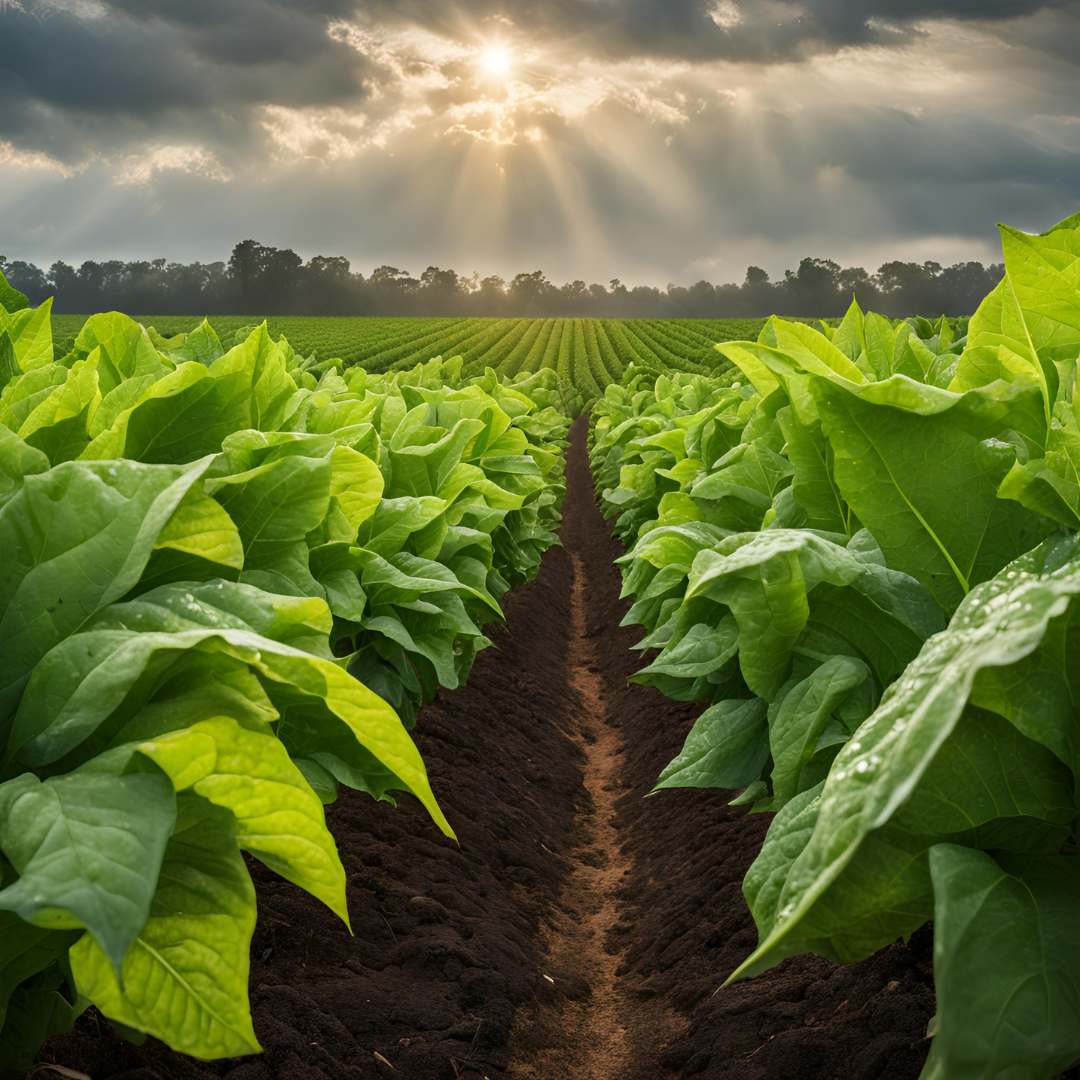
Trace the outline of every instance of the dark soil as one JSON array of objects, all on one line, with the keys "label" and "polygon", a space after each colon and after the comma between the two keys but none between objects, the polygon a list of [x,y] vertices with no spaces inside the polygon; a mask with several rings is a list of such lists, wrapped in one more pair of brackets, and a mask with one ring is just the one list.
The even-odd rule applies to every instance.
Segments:
[{"label": "dark soil", "polygon": [[460,848],[442,837],[416,801],[403,795],[397,808],[345,789],[327,814],[348,876],[353,937],[320,902],[250,861],[258,890],[259,920],[252,951],[251,998],[255,1030],[266,1053],[257,1057],[205,1063],[178,1056],[156,1041],[137,1048],[118,1039],[94,1011],[82,1019],[75,1033],[54,1039],[41,1057],[88,1074],[95,1080],[334,1080],[386,1076],[420,1080],[505,1075],[508,1031],[516,1009],[539,981],[534,941],[542,914],[551,906],[568,869],[565,854],[574,846],[576,804],[582,797],[581,752],[557,726],[568,709],[567,663],[572,567],[565,550],[548,551],[540,577],[507,598],[507,631],[491,629],[497,647],[480,654],[467,687],[440,695],[422,711],[414,734],[441,805],[459,837]]},{"label": "dark soil", "polygon": [[641,627],[618,627],[628,603],[617,599],[622,579],[612,560],[622,554],[621,544],[610,536],[595,505],[585,450],[579,442],[571,449],[564,543],[588,565],[591,585],[588,627],[598,668],[608,682],[609,712],[622,737],[624,793],[618,803],[618,830],[635,869],[618,895],[624,908],[608,944],[621,953],[620,973],[629,998],[665,1002],[688,1017],[688,1030],[641,1067],[640,1079],[670,1076],[734,1080],[911,1080],[919,1076],[929,1047],[924,1035],[934,1011],[931,934],[923,930],[906,946],[899,942],[858,965],[838,966],[816,956],[793,957],[763,975],[714,993],[757,944],[756,930],[740,889],[743,876],[758,853],[773,814],[753,814],[725,805],[734,793],[672,788],[645,799],[662,768],[679,752],[687,731],[703,706],[674,703],[653,689],[627,684],[625,680],[644,663],[632,647],[643,635]]},{"label": "dark soil", "polygon": [[757,936],[739,887],[769,825],[769,817],[726,807],[730,793],[676,789],[644,799],[661,768],[674,756],[700,707],[674,704],[654,691],[625,684],[639,663],[637,630],[617,626],[626,608],[613,558],[622,553],[593,502],[582,420],[574,428],[562,548],[548,552],[538,580],[507,597],[507,630],[493,634],[498,648],[481,653],[467,687],[439,697],[422,711],[415,734],[444,810],[459,834],[461,849],[441,838],[415,802],[405,797],[396,809],[348,791],[328,812],[349,878],[353,938],[318,902],[252,863],[261,912],[252,955],[251,999],[263,1056],[208,1064],[179,1057],[153,1041],[139,1048],[120,1041],[92,1010],[73,1034],[53,1039],[41,1057],[99,1080],[341,1080],[379,1076],[426,1080],[459,1077],[642,1080],[695,1076],[708,1080],[916,1080],[928,1047],[924,1031],[934,1011],[929,933],[845,968],[811,956],[793,958],[753,980],[713,993],[753,947]]}]

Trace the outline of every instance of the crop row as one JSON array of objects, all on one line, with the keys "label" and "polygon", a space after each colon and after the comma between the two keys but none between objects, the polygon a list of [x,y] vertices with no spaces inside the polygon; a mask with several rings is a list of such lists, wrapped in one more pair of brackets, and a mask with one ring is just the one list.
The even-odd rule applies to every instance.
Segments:
[{"label": "crop row", "polygon": [[649,661],[634,678],[679,700],[708,703],[656,786],[740,789],[733,803],[777,813],[743,888],[758,928],[758,946],[730,978],[750,977],[795,954],[811,951],[842,963],[858,960],[933,921],[937,1010],[926,1080],[1050,1079],[1080,1060],[1080,859],[1076,845],[1080,754],[1080,635],[1080,396],[1074,387],[1080,350],[1080,217],[1037,237],[1003,228],[1005,277],[967,325],[913,319],[898,324],[853,306],[840,326],[820,328],[773,318],[755,339],[717,346],[740,373],[734,381],[630,369],[594,408],[591,453],[599,497],[629,550],[621,560],[631,622],[643,625]]},{"label": "crop row", "polygon": [[[703,374],[714,373],[724,364],[712,346],[719,342],[758,333],[764,321],[744,320],[639,320],[488,318],[273,317],[267,321],[273,335],[285,335],[296,351],[324,360],[339,358],[345,366],[361,365],[373,373],[406,369],[437,356],[462,356],[466,376],[478,375],[488,366],[510,377],[547,368],[555,371],[587,401],[599,396],[631,364],[656,372],[679,371]],[[191,330],[195,320],[187,316],[141,316],[139,321],[166,336]],[[55,316],[59,352],[68,353],[85,320],[83,316]],[[252,321],[246,316],[213,316],[211,322],[222,339],[232,338]]]},{"label": "crop row", "polygon": [[216,1059],[259,1051],[248,1003],[249,949],[257,915],[244,851],[324,902],[348,924],[345,874],[322,810],[344,784],[383,800],[402,790],[418,798],[441,829],[451,836],[409,732],[421,703],[465,680],[507,589],[532,577],[559,524],[566,426],[554,372],[507,380],[464,377],[460,360],[381,375],[301,355],[262,324],[224,341],[208,323],[167,338],[117,313],[89,318],[65,354],[56,360],[48,302],[34,310],[0,278],[0,598],[5,644],[0,671],[0,1059],[6,1069],[29,1069],[41,1042],[92,1003],[124,1034],[148,1033],[187,1054]]}]

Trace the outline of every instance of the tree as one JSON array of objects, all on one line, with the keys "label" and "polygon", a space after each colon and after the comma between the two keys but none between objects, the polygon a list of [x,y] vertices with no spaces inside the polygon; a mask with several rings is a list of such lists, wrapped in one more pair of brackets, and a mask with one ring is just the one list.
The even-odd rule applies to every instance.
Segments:
[{"label": "tree", "polygon": [[262,257],[263,245],[251,239],[239,242],[234,248],[228,264],[228,274],[238,285],[240,294],[243,299],[245,313],[252,313],[262,269]]},{"label": "tree", "polygon": [[0,257],[0,268],[11,285],[25,294],[33,305],[39,304],[50,295],[50,287],[47,277],[36,265],[19,260],[7,262]]},{"label": "tree", "polygon": [[514,309],[525,315],[546,315],[550,309],[549,305],[553,293],[558,292],[542,271],[538,270],[530,273],[519,273],[512,280],[508,290]]},{"label": "tree", "polygon": [[615,277],[609,287],[577,279],[556,287],[541,270],[517,274],[508,284],[500,275],[462,277],[455,271],[429,265],[417,279],[395,266],[381,265],[368,278],[353,272],[348,257],[315,255],[306,264],[296,252],[246,240],[235,245],[228,263],[168,263],[165,259],[85,261],[77,269],[62,261],[54,262],[46,274],[31,262],[0,258],[9,280],[37,304],[53,293],[57,312],[88,312],[113,308],[135,314],[333,314],[638,317],[761,317],[776,313],[814,317],[841,316],[855,295],[862,306],[897,318],[917,313],[929,316],[970,314],[1003,276],[1004,266],[965,262],[946,267],[937,262],[886,261],[875,274],[826,259],[806,258],[775,283],[761,267],[749,266],[742,283],[713,284],[703,279],[687,287],[673,282],[664,289],[642,286],[631,288]]}]

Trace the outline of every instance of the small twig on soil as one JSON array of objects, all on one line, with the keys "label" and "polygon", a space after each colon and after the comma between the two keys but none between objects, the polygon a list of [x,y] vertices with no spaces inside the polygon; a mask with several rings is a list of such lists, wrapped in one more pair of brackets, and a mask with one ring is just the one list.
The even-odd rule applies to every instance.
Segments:
[{"label": "small twig on soil", "polygon": [[394,1067],[392,1064],[387,1058],[377,1051],[373,1051],[374,1057],[386,1065],[394,1071]]},{"label": "small twig on soil", "polygon": [[482,1025],[483,1021],[482,1018],[478,1020],[478,1025],[471,1044],[469,1053],[465,1060],[466,1065],[473,1055]]},{"label": "small twig on soil", "polygon": [[380,913],[390,933],[392,938],[396,945],[397,941],[396,935],[394,932],[384,912],[380,909]]},{"label": "small twig on soil", "polygon": [[743,1060],[745,1061],[754,1056],[761,1050],[767,1046],[776,1036],[769,1036],[765,1043],[762,1044],[752,1052],[745,1056]]},{"label": "small twig on soil", "polygon": [[[475,1051],[477,1042],[482,1025],[483,1019],[478,1019],[478,1025],[472,1041],[468,1055],[460,1063],[463,1067],[468,1067],[470,1061]],[[455,1073],[455,1077],[459,1077],[462,1075],[460,1070],[458,1061],[451,1055],[449,1059],[453,1068]]]}]

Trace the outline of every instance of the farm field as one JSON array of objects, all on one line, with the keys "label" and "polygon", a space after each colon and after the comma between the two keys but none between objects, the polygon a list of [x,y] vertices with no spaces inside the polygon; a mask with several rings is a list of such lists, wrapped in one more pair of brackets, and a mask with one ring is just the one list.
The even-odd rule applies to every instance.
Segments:
[{"label": "farm field", "polygon": [[0,0],[0,764],[0,1080],[1080,1080],[1080,62],[1080,0],[853,4],[847,0],[559,2]]},{"label": "farm field", "polygon": [[[488,326],[489,352],[467,357],[469,320],[380,351],[382,371],[305,351],[263,325],[148,328],[118,313],[90,317],[66,347],[55,340],[48,301],[36,309],[0,279],[0,537],[6,538],[8,646],[0,671],[5,766],[0,785],[5,1060],[99,1080],[268,1080],[372,1075],[521,1080],[831,1077],[966,1080],[1061,1077],[1080,1059],[1076,740],[1073,648],[1080,583],[1080,410],[1076,390],[1080,221],[1071,218],[1041,236],[1004,229],[1005,276],[970,320],[890,320],[852,305],[843,319],[815,325],[773,317],[754,338],[719,340],[694,368],[626,354],[617,377],[575,367],[573,347],[597,329],[587,320],[509,320],[523,336],[560,333],[554,361],[524,371]],[[600,328],[640,342],[675,330],[633,320]]]},{"label": "farm field", "polygon": [[[286,316],[267,319],[271,337],[286,336],[296,352],[323,360],[339,357],[347,366],[360,365],[373,372],[404,370],[437,356],[462,356],[465,375],[479,375],[487,365],[509,378],[550,368],[589,397],[598,395],[608,383],[617,382],[630,362],[655,371],[672,370],[715,374],[720,358],[713,348],[716,342],[756,337],[766,320],[674,320],[323,317]],[[202,320],[191,316],[150,316],[136,316],[138,321],[167,337],[189,331]],[[55,315],[53,319],[58,351],[67,352],[87,317],[80,315]],[[213,316],[208,320],[223,340],[232,338],[238,330],[262,320],[253,316]]]}]

